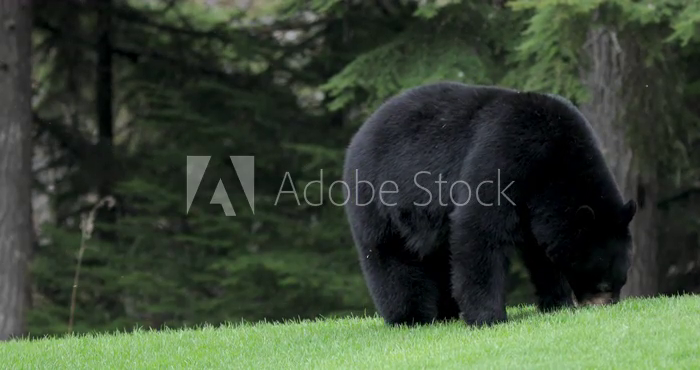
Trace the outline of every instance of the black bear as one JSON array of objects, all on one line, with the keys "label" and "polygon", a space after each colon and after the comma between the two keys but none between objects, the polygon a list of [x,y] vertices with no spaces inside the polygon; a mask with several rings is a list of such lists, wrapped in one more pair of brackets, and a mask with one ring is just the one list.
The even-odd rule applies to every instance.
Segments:
[{"label": "black bear", "polygon": [[599,148],[599,142],[588,122],[572,103],[558,95],[524,92],[493,86],[473,86],[450,81],[417,86],[389,99],[370,116],[353,137],[347,149],[343,177],[347,188],[345,209],[368,289],[379,313],[388,324],[421,324],[461,317],[470,326],[492,325],[506,320],[505,285],[511,252],[519,253],[534,285],[540,310],[544,312],[568,306],[616,303],[626,279],[631,257],[631,237],[628,226],[638,209],[634,200],[625,202]]}]

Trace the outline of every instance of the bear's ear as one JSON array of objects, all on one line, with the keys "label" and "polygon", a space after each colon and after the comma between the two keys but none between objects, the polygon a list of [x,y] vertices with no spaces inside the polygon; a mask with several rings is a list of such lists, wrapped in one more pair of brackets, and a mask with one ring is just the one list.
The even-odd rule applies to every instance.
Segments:
[{"label": "bear's ear", "polygon": [[575,217],[576,224],[581,228],[587,228],[591,226],[595,220],[595,213],[592,208],[586,205],[583,205],[577,209]]},{"label": "bear's ear", "polygon": [[620,220],[624,226],[630,223],[635,215],[637,210],[637,206],[636,201],[632,200],[630,200],[625,204],[623,205],[620,216]]}]

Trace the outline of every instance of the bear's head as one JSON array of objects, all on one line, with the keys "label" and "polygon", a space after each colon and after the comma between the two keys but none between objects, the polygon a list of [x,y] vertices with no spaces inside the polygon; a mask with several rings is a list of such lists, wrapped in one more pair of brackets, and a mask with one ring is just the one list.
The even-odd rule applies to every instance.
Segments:
[{"label": "bear's head", "polygon": [[630,200],[613,213],[598,217],[592,208],[585,206],[579,207],[575,214],[575,220],[576,236],[572,241],[567,258],[560,265],[579,305],[598,305],[615,303],[619,301],[620,292],[627,279],[627,274],[631,264],[632,250],[632,241],[629,226],[637,210],[636,201]]}]

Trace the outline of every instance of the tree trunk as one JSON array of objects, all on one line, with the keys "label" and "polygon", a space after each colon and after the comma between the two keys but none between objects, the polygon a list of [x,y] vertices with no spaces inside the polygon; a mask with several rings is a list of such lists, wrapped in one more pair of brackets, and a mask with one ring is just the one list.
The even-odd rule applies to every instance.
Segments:
[{"label": "tree trunk", "polygon": [[607,27],[600,27],[589,30],[588,39],[584,48],[589,64],[582,72],[582,78],[590,93],[591,99],[581,106],[582,112],[588,119],[598,135],[605,156],[625,200],[634,198],[638,204],[638,211],[630,226],[633,239],[633,260],[628,276],[627,284],[623,287],[622,296],[650,296],[658,293],[658,271],[656,257],[658,248],[657,225],[657,208],[658,186],[654,170],[640,166],[636,148],[632,148],[628,139],[626,122],[628,102],[623,91],[631,89],[627,76],[630,68],[638,68],[639,53],[622,47],[615,30]]},{"label": "tree trunk", "polygon": [[99,130],[99,141],[107,150],[111,151],[114,136],[112,103],[113,99],[112,46],[111,36],[112,30],[112,0],[100,0],[97,11],[98,25],[97,23],[98,40],[96,49],[97,53],[97,58],[96,73],[97,77],[96,84],[96,108]]},{"label": "tree trunk", "polygon": [[28,264],[33,237],[33,231],[31,209],[31,130],[32,126],[31,101],[31,0],[0,0],[0,340],[6,340],[26,334],[25,318],[30,299],[28,285]]},{"label": "tree trunk", "polygon": [[[97,27],[98,39],[96,49],[97,54],[96,73],[96,112],[98,125],[99,139],[98,145],[100,150],[101,162],[103,170],[98,189],[99,197],[113,196],[113,185],[115,177],[113,147],[114,141],[113,86],[112,14],[113,0],[99,0],[97,10]],[[100,222],[107,225],[107,229],[98,230],[97,234],[103,239],[112,242],[116,240],[116,234],[113,229],[116,222],[116,216],[115,209],[111,207],[104,207],[98,211],[97,217]]]}]

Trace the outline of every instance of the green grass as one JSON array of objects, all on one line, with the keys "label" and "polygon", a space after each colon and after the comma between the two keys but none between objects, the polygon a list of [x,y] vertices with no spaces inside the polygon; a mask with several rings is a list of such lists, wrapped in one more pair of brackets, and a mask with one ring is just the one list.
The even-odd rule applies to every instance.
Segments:
[{"label": "green grass", "polygon": [[470,329],[459,322],[413,328],[388,328],[379,318],[351,318],[347,319],[236,325],[218,328],[211,327],[194,330],[142,331],[129,334],[80,336],[65,338],[0,343],[0,364],[3,368],[20,369],[25,368],[80,369],[152,368],[331,369],[466,369],[485,368],[508,369],[539,368],[564,369],[625,369],[646,368],[700,369],[700,296],[626,300],[616,306],[588,308],[545,315],[535,313],[531,306],[509,309],[511,321],[505,324],[480,330]]}]

